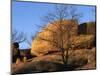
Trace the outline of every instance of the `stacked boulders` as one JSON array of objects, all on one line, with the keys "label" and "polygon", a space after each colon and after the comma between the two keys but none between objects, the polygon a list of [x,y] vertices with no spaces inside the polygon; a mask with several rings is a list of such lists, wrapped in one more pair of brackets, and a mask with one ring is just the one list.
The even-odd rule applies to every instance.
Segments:
[{"label": "stacked boulders", "polygon": [[[70,42],[64,43],[64,47],[65,49],[67,48],[67,44],[70,43],[71,47],[70,45],[70,49],[79,49],[88,48],[92,48],[94,44],[95,40],[95,25],[94,21],[92,24],[92,22],[84,24],[78,25],[77,21],[73,20],[75,21],[71,20],[63,20],[62,24],[60,24],[59,25],[60,21],[56,21],[47,25],[47,26],[43,28],[41,32],[39,32],[34,40],[33,39],[31,53],[36,55],[37,56],[45,55],[47,53],[54,51],[58,51],[60,50],[51,43],[49,43],[53,41],[57,42],[58,45],[61,44],[60,37],[61,39],[61,35],[59,35],[60,33],[60,28],[64,29],[63,30],[63,33],[60,34],[63,34],[64,32],[63,39],[63,40],[67,40],[66,41],[70,40]],[[70,34],[70,38],[68,38],[68,34]],[[66,31],[69,29],[69,32]],[[92,32],[91,30],[92,28]]]}]

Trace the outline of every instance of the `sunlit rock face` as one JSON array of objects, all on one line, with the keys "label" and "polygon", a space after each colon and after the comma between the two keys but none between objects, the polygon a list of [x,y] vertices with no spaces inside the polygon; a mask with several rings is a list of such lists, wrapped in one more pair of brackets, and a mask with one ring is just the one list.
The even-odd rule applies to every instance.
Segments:
[{"label": "sunlit rock face", "polygon": [[91,48],[94,46],[95,38],[95,36],[91,34],[92,35],[80,35],[73,38],[71,38],[71,49],[75,49],[73,50],[78,49]]},{"label": "sunlit rock face", "polygon": [[[78,27],[77,21],[67,20],[63,20],[62,22],[58,21],[56,21],[47,25],[47,26],[43,28],[41,32],[39,32],[35,38],[32,43],[31,53],[37,55],[38,56],[43,55],[51,51],[59,51],[59,48],[56,47],[55,44],[52,43],[52,40],[54,42],[55,41],[59,46],[61,43],[61,36],[64,36],[62,37],[65,42],[68,38],[68,34],[70,33],[70,37],[73,37],[77,35],[77,25]],[[66,42],[63,43],[68,44]],[[66,47],[66,45],[63,46]]]}]

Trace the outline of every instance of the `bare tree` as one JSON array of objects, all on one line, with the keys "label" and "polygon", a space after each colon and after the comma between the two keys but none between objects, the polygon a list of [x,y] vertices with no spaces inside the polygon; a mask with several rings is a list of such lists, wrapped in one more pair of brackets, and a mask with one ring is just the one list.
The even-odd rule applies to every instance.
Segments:
[{"label": "bare tree", "polygon": [[21,43],[25,41],[26,39],[25,34],[22,32],[18,32],[17,30],[13,30],[15,31],[12,31],[12,36],[11,34],[12,38],[11,36],[12,46],[11,45],[12,49],[12,59],[14,63],[16,62],[17,58],[21,59],[21,57],[19,47],[19,43]]},{"label": "bare tree", "polygon": [[69,16],[70,16],[72,20],[78,20],[76,21],[80,22],[80,18],[83,16],[83,13],[76,11],[78,10],[77,7],[70,5],[69,6]]},{"label": "bare tree", "polygon": [[13,31],[12,32],[12,42],[16,42],[21,43],[25,41],[26,39],[25,34],[23,32],[19,32],[15,30]]},{"label": "bare tree", "polygon": [[26,39],[27,44],[31,47],[32,41],[33,40],[35,39],[35,36],[30,36],[30,39]]},{"label": "bare tree", "polygon": [[29,39],[27,38],[26,40],[27,44],[31,47],[32,42],[35,38],[37,36],[38,32],[36,31],[34,35],[33,32]]},{"label": "bare tree", "polygon": [[[80,16],[81,18],[80,13],[75,13],[77,12],[76,8],[72,7],[74,6],[64,5],[58,5],[60,6],[56,5],[54,12],[49,12],[45,17],[44,15],[43,21],[45,21],[45,22],[50,24],[54,26],[54,27],[58,29],[56,31],[49,28],[50,27],[44,27],[47,25],[41,26],[39,26],[43,28],[43,30],[48,31],[50,31],[52,34],[52,39],[50,38],[51,39],[39,36],[37,37],[41,40],[42,40],[46,41],[50,43],[50,45],[54,46],[59,50],[61,51],[62,55],[62,60],[64,64],[67,64],[68,62],[68,54],[70,53],[68,53],[71,46],[71,40],[70,42],[71,34],[71,30],[73,26],[74,24],[75,26],[75,22],[78,22],[75,20],[79,20]],[[70,21],[69,25],[65,25],[64,22],[67,18],[68,19],[69,16],[71,16],[71,21],[70,19],[71,23]]]}]

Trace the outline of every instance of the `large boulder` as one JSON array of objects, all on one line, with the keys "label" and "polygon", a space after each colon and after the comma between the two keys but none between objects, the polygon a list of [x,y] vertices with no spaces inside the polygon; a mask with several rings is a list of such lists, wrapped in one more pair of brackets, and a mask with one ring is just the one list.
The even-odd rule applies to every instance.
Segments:
[{"label": "large boulder", "polygon": [[69,31],[70,35],[71,37],[72,35],[72,37],[77,35],[77,26],[78,26],[76,21],[68,20],[63,20],[62,24],[61,25],[59,21],[56,21],[47,25],[47,26],[43,28],[41,32],[39,32],[34,40],[33,39],[32,46],[31,53],[37,55],[38,56],[43,55],[49,52],[50,51],[55,51],[60,50],[58,48],[54,46],[55,45],[50,42],[54,41],[58,43],[56,44],[61,44],[61,38],[60,40],[61,37],[60,32],[62,34],[61,30],[60,30],[62,27],[64,35],[62,36],[64,36],[63,40],[67,39],[67,34],[69,33],[65,30],[70,29]]}]

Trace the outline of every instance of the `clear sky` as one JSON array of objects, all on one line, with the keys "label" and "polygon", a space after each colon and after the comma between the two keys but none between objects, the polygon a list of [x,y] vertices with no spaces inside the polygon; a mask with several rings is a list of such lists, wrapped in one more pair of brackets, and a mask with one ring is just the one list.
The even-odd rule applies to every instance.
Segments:
[{"label": "clear sky", "polygon": [[[46,15],[47,12],[52,12],[53,8],[54,10],[54,5],[56,4],[46,3],[38,3],[34,2],[36,3],[32,2],[19,2],[13,1],[12,4],[12,27],[13,31],[15,29],[20,32],[20,31],[25,33],[28,39],[30,40],[31,35],[35,36],[34,35],[36,34],[36,31],[41,30],[35,25],[38,24],[38,25],[42,24],[41,16],[42,18],[45,14]],[[78,7],[78,11],[83,13],[83,17],[81,18],[80,23],[88,22],[91,21],[95,21],[95,10],[92,11],[91,9],[95,9],[95,7],[93,6],[77,5],[72,5]],[[25,42],[24,42],[20,44],[20,48],[30,48],[30,46]]]}]

